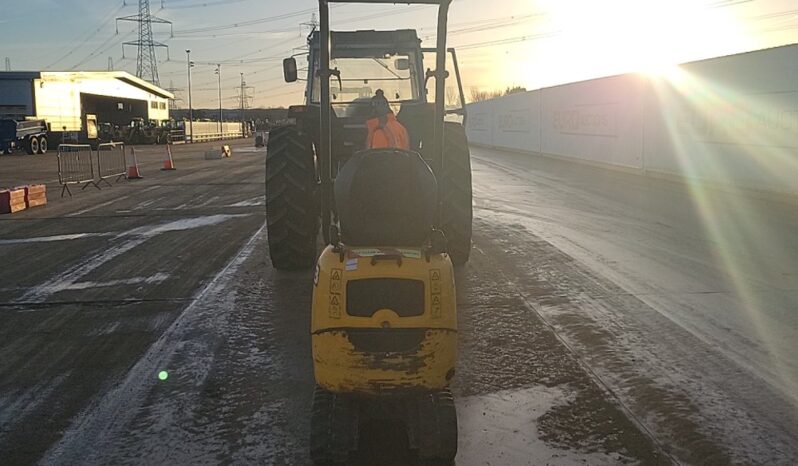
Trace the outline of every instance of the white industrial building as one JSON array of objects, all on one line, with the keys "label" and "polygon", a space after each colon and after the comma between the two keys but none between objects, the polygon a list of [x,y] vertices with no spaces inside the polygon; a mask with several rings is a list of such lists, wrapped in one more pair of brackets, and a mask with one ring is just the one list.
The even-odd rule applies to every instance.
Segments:
[{"label": "white industrial building", "polygon": [[98,123],[109,123],[113,125],[127,125],[135,118],[160,122],[169,119],[169,102],[174,96],[165,90],[123,71],[90,72],[0,72],[0,118],[27,119],[44,119],[52,132],[86,132],[86,115],[94,115]]}]

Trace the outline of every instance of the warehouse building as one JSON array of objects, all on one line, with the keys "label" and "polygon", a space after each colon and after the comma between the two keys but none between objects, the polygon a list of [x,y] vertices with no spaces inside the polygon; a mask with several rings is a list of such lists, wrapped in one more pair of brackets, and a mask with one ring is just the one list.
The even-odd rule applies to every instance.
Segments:
[{"label": "warehouse building", "polygon": [[87,116],[99,124],[105,123],[121,126],[128,125],[133,119],[140,118],[146,121],[162,122],[169,119],[169,100],[175,96],[163,89],[123,71],[91,72],[0,72],[0,118],[25,119],[44,119],[52,132],[62,132],[85,133],[87,128]]}]

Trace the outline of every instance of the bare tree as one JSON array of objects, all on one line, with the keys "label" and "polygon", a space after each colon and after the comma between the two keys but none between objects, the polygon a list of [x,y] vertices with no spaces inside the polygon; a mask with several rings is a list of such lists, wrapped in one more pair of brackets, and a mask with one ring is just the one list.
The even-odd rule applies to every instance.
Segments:
[{"label": "bare tree", "polygon": [[451,87],[446,87],[446,93],[445,104],[447,108],[455,107],[459,107],[459,95],[456,94],[455,88]]},{"label": "bare tree", "polygon": [[516,85],[512,86],[510,86],[506,88],[503,95],[508,95],[518,93],[522,93],[527,91],[525,87]]},{"label": "bare tree", "polygon": [[489,91],[483,90],[476,87],[471,87],[470,92],[471,102],[478,102],[488,100],[502,95],[502,91],[495,91],[497,90]]}]

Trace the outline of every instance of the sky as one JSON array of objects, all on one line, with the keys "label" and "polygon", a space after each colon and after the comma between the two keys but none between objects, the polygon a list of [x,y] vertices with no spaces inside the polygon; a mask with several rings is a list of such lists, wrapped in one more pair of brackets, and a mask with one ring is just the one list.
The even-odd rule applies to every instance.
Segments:
[{"label": "sky", "polygon": [[[456,47],[467,96],[471,89],[494,90],[519,85],[531,89],[628,72],[660,73],[674,64],[798,42],[798,2],[791,0],[454,0],[449,14],[449,45]],[[302,102],[303,83],[283,83],[281,58],[302,51],[317,4],[315,0],[151,0],[151,13],[173,24],[153,24],[155,38],[169,47],[157,49],[161,86],[176,89],[180,107],[187,107],[186,49],[191,49],[193,106],[218,107],[217,63],[221,63],[223,103],[227,109],[237,106],[242,72],[249,90],[251,107],[285,106]],[[9,58],[12,71],[107,70],[111,61],[115,69],[136,73],[136,47],[120,45],[138,38],[135,22],[115,22],[115,18],[137,14],[138,0],[3,0],[16,4],[0,17],[0,58]],[[431,47],[434,43],[436,8],[430,6],[337,4],[331,11],[332,30],[416,28]]]}]

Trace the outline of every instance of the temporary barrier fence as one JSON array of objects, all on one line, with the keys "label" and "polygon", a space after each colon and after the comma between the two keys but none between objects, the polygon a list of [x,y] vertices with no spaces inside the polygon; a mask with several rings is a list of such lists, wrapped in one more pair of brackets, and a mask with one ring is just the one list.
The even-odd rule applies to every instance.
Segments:
[{"label": "temporary barrier fence", "polygon": [[203,142],[225,140],[235,139],[239,139],[243,137],[243,136],[240,130],[239,131],[235,131],[223,133],[219,133],[197,134],[192,138],[191,137],[191,142]]},{"label": "temporary barrier fence", "polygon": [[253,134],[255,134],[255,146],[258,147],[264,147],[268,142],[268,138],[269,132],[267,131],[257,131]]},{"label": "temporary barrier fence", "polygon": [[186,132],[183,130],[170,130],[167,136],[167,144],[181,144],[186,142]]},{"label": "temporary barrier fence", "polygon": [[105,182],[108,186],[112,186],[106,179],[116,177],[116,182],[125,177],[127,170],[125,152],[125,145],[122,143],[112,143],[99,144],[96,154],[98,182]]},{"label": "temporary barrier fence", "polygon": [[58,148],[58,172],[59,182],[62,186],[61,198],[66,191],[71,196],[73,195],[69,189],[69,184],[83,184],[82,190],[90,185],[94,185],[98,190],[101,189],[95,179],[95,168],[93,160],[93,152],[91,146],[87,144],[61,144]]}]

